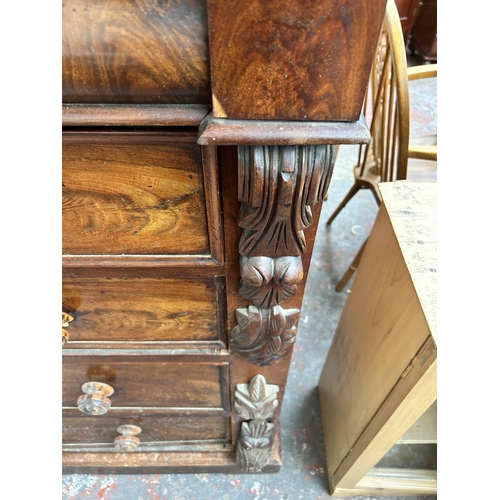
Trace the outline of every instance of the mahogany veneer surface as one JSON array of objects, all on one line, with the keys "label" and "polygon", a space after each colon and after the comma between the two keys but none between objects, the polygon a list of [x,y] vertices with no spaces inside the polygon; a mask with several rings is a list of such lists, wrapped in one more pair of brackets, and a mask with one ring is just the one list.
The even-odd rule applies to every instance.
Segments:
[{"label": "mahogany veneer surface", "polygon": [[189,131],[177,132],[167,131],[149,132],[74,132],[63,134],[63,254],[99,254],[209,254],[209,247],[201,150],[196,144],[197,134]]},{"label": "mahogany veneer surface", "polygon": [[64,103],[87,103],[210,104],[210,78],[208,54],[208,38],[206,20],[206,6],[204,0],[162,0],[158,1],[142,0],[64,0],[62,12],[62,97]]},{"label": "mahogany veneer surface", "polygon": [[267,120],[354,121],[359,120],[369,74],[381,25],[386,0],[338,0],[334,2],[327,0],[209,0],[210,57],[214,114],[216,118]]},{"label": "mahogany veneer surface", "polygon": [[99,341],[103,342],[124,341],[187,341],[218,340],[220,335],[220,323],[217,303],[219,283],[213,278],[193,279],[163,278],[122,279],[116,278],[64,278],[63,283],[63,301],[67,306],[79,311],[78,318],[71,327],[71,341]]}]

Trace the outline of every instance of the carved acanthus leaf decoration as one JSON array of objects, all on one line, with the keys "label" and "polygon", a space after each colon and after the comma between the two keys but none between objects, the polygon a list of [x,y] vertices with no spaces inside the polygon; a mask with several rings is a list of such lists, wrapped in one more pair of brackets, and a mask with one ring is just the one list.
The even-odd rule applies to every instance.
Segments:
[{"label": "carved acanthus leaf decoration", "polygon": [[253,301],[255,305],[269,309],[274,306],[279,305],[282,301],[295,295],[297,289],[296,284],[300,282],[303,278],[303,270],[301,256],[296,257],[286,256],[273,259],[269,257],[263,256],[248,257],[240,256],[240,272],[242,279],[240,286],[240,295],[245,298]]},{"label": "carved acanthus leaf decoration", "polygon": [[241,469],[247,472],[259,472],[266,464],[269,458],[272,445],[272,441],[274,432],[274,424],[270,423],[265,420],[252,420],[251,422],[242,422],[240,437],[238,441],[236,451],[238,463]]},{"label": "carved acanthus leaf decoration", "polygon": [[274,410],[278,406],[277,394],[280,388],[276,385],[266,384],[265,378],[259,374],[251,379],[250,384],[237,384],[235,408],[242,417],[248,420],[258,418],[268,419],[272,417]]},{"label": "carved acanthus leaf decoration", "polygon": [[264,376],[257,374],[252,378],[248,384],[237,384],[235,408],[241,416],[250,422],[242,422],[240,434],[236,449],[237,461],[243,471],[248,472],[258,472],[265,466],[271,452],[275,426],[266,419],[272,418],[274,411],[278,404],[277,395],[279,389],[278,385],[267,384]]},{"label": "carved acanthus leaf decoration", "polygon": [[289,353],[295,341],[296,327],[300,313],[299,309],[282,309],[279,304],[296,295],[298,283],[302,281],[304,275],[301,256],[306,247],[305,229],[312,225],[313,220],[311,207],[324,200],[327,193],[338,147],[330,145],[320,145],[298,146],[238,146],[238,198],[241,202],[238,224],[244,229],[239,242],[240,264],[240,295],[254,304],[246,309],[238,309],[236,313],[238,324],[232,331],[232,345],[237,352],[254,364],[267,365]]},{"label": "carved acanthus leaf decoration", "polygon": [[253,286],[241,281],[239,291],[241,296],[246,299],[253,301],[258,306],[264,308],[269,309],[281,303],[285,299],[293,297],[296,293],[297,289],[296,285],[288,286],[276,286],[274,283],[263,287],[259,287]]},{"label": "carved acanthus leaf decoration", "polygon": [[271,309],[263,309],[253,306],[236,310],[238,325],[232,330],[231,337],[233,349],[254,364],[266,365],[285,356],[292,349],[296,336],[296,325],[299,319],[300,309],[284,309],[280,306],[275,306]]},{"label": "carved acanthus leaf decoration", "polygon": [[325,199],[331,178],[337,149],[330,145],[314,145],[310,146],[238,146],[239,176],[238,191],[239,199],[242,203],[238,224],[245,230],[240,240],[239,253],[245,256],[300,256],[305,250],[306,242],[303,230],[312,225],[312,213],[310,207]]}]

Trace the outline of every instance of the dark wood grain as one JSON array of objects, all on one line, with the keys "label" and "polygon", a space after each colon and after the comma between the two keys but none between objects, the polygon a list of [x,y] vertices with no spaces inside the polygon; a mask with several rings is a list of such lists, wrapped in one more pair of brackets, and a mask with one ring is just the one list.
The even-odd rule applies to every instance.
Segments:
[{"label": "dark wood grain", "polygon": [[298,145],[367,144],[370,140],[370,134],[363,115],[356,122],[314,122],[267,120],[235,120],[214,118],[212,113],[204,118],[200,125],[198,144],[203,145]]},{"label": "dark wood grain", "polygon": [[206,204],[207,220],[211,254],[218,262],[224,262],[224,247],[222,225],[222,215],[220,186],[219,169],[217,151],[217,147],[212,145],[202,148],[204,183],[206,195]]},{"label": "dark wood grain", "polygon": [[210,81],[205,1],[199,0],[164,0],[156,2],[148,0],[101,0],[95,3],[84,0],[64,0],[62,12],[62,74],[63,102],[94,103],[155,103],[210,104]]},{"label": "dark wood grain", "polygon": [[355,121],[359,118],[385,9],[386,0],[275,0],[208,0],[209,16],[210,54],[214,116],[218,118],[331,121]]},{"label": "dark wood grain", "polygon": [[63,357],[62,372],[63,379],[62,392],[62,407],[76,407],[78,398],[82,393],[81,386],[88,381],[101,381],[114,387],[114,394],[110,396],[111,408],[128,407],[222,407],[220,372],[221,368],[217,365],[205,363],[179,363],[163,361],[159,359],[152,363],[143,363],[136,361],[113,362],[106,359],[84,356],[80,357]]},{"label": "dark wood grain", "polygon": [[71,340],[66,347],[72,347],[72,342],[93,341],[105,342],[164,341],[196,341],[219,340],[221,331],[221,321],[218,314],[217,295],[218,285],[215,279],[145,279],[64,278],[62,294],[64,303],[77,311],[79,320],[71,325]]},{"label": "dark wood grain", "polygon": [[150,132],[135,133],[103,132],[88,133],[66,132],[63,137],[63,254],[209,254],[209,247],[201,152],[195,142],[196,133]]},{"label": "dark wood grain", "polygon": [[114,439],[118,436],[117,427],[126,424],[138,425],[143,430],[138,436],[142,444],[164,441],[196,440],[198,441],[217,440],[221,442],[228,442],[228,426],[227,417],[218,415],[214,416],[208,415],[187,415],[180,413],[176,415],[151,416],[134,414],[119,416],[108,413],[104,416],[93,417],[84,415],[80,416],[64,416],[62,420],[63,425],[62,436],[64,444],[75,443],[107,443],[112,446]]},{"label": "dark wood grain", "polygon": [[62,104],[62,126],[187,126],[198,126],[202,119],[206,116],[210,109],[208,105],[154,105],[122,104]]}]

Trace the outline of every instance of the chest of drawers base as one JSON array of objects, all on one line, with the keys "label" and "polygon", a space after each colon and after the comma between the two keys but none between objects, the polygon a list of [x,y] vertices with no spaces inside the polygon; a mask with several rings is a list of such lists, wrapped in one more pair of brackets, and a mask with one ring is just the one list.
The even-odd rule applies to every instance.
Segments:
[{"label": "chest of drawers base", "polygon": [[122,0],[119,9],[109,0],[84,8],[79,0],[67,0],[63,12],[63,311],[72,311],[63,317],[63,471],[68,472],[122,473],[209,472],[277,472],[281,466],[280,415],[320,211],[332,175],[338,144],[366,144],[370,134],[361,116],[362,102],[383,16],[385,0],[352,0],[344,10],[322,0],[312,7],[300,0],[287,1],[285,17],[280,3],[256,0],[160,2]]}]

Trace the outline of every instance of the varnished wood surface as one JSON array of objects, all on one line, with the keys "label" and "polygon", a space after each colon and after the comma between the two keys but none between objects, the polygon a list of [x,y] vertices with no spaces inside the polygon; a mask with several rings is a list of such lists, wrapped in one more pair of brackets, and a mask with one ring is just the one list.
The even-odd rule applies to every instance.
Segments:
[{"label": "varnished wood surface", "polygon": [[334,2],[327,0],[230,0],[208,0],[209,16],[210,54],[214,114],[217,118],[331,121],[355,121],[359,118],[385,8],[385,0],[341,0]]},{"label": "varnished wood surface", "polygon": [[164,0],[157,2],[150,0],[101,0],[97,2],[88,2],[84,0],[64,0],[62,12],[62,76],[63,102],[90,103],[119,103],[210,104],[210,81],[206,11],[205,1],[199,0]]},{"label": "varnished wood surface", "polygon": [[[105,342],[164,341],[200,341],[219,340],[223,329],[223,322],[219,316],[218,297],[221,293],[221,281],[212,278],[195,279],[166,278],[162,279],[140,278],[131,279],[109,278],[64,278],[62,295],[64,304],[78,311],[79,321],[72,323],[71,342],[94,341]],[[67,348],[79,346],[68,342]]]},{"label": "varnished wood surface", "polygon": [[370,140],[370,134],[363,115],[353,122],[313,122],[266,120],[235,120],[214,118],[212,114],[207,115],[200,125],[199,132],[198,144],[204,145],[310,145],[333,144],[367,144]]},{"label": "varnished wood surface", "polygon": [[113,446],[114,439],[118,436],[117,427],[121,425],[130,424],[139,426],[143,431],[138,435],[142,444],[163,441],[197,440],[202,441],[211,440],[228,441],[228,418],[223,416],[199,415],[186,415],[182,414],[174,415],[151,416],[134,414],[116,416],[110,410],[107,415],[99,416],[64,416],[62,420],[63,425],[62,432],[63,444],[75,443],[107,443]]},{"label": "varnished wood surface", "polygon": [[82,393],[81,386],[86,382],[94,380],[111,385],[115,391],[111,398],[111,408],[130,407],[222,407],[221,367],[213,364],[205,363],[179,363],[163,361],[161,357],[150,363],[143,363],[134,360],[115,362],[103,358],[81,357],[63,357],[62,380],[62,407],[76,407],[78,398]]},{"label": "varnished wood surface", "polygon": [[186,132],[66,132],[63,137],[63,254],[181,254],[207,254],[209,250],[209,238],[207,224],[202,161],[200,147],[196,145],[196,133]]},{"label": "varnished wood surface", "polygon": [[198,126],[202,119],[206,116],[210,109],[208,105],[149,105],[127,104],[62,104],[62,126],[145,126],[149,127],[156,126]]}]

